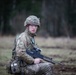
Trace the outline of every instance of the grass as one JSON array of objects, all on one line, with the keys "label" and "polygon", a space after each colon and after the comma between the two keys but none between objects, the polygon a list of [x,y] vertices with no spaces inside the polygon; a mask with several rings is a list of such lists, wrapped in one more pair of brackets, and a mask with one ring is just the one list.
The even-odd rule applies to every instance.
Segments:
[{"label": "grass", "polygon": [[[42,54],[48,56],[48,57],[52,57],[54,61],[58,62],[62,62],[67,65],[72,65],[70,66],[76,67],[76,41],[75,37],[74,39],[60,38],[40,38],[36,37],[36,41],[41,49],[42,49]],[[6,71],[6,66],[5,66],[7,63],[11,58],[13,45],[14,37],[0,37],[0,75],[9,75]],[[70,71],[71,72],[64,72],[62,73],[61,71],[60,75],[75,75],[75,73]]]},{"label": "grass", "polygon": [[7,61],[11,58],[12,52],[12,50],[10,49],[0,49],[0,62],[4,62],[4,64],[6,60]]},{"label": "grass", "polygon": [[11,49],[0,49],[0,75],[9,75],[6,70],[6,66],[7,62],[11,59]]}]

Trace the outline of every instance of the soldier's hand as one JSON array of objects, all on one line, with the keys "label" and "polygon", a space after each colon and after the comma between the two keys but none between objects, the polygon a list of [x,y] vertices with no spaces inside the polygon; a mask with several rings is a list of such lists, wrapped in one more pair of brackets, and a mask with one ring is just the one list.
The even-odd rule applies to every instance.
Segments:
[{"label": "soldier's hand", "polygon": [[39,58],[35,58],[34,60],[34,64],[37,64],[41,62],[43,60]]}]

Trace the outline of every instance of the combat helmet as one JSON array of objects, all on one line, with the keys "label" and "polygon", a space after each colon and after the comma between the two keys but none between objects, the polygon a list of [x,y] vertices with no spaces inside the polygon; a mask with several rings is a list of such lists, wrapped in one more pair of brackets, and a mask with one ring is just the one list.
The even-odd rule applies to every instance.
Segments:
[{"label": "combat helmet", "polygon": [[32,25],[36,25],[40,27],[40,21],[38,17],[33,15],[29,15],[31,16],[27,17],[24,23],[24,26],[26,26],[30,24]]}]

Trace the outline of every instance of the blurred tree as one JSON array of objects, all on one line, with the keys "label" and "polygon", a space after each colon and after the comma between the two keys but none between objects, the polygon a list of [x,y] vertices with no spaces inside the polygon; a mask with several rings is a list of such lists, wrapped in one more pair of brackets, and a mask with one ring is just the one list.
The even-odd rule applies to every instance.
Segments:
[{"label": "blurred tree", "polygon": [[48,32],[49,35],[52,36],[68,36],[69,37],[74,35],[75,37],[76,33],[76,20],[75,22],[76,16],[76,0],[43,0],[42,5],[42,20],[43,28],[41,29],[45,30],[46,34]]},{"label": "blurred tree", "polygon": [[[43,0],[37,0],[39,1],[33,0],[2,0],[4,1],[0,1],[0,12],[1,10],[0,15],[0,34],[10,34],[12,31],[13,33],[12,29],[13,25],[9,22],[12,22],[9,20],[13,20],[11,18],[15,16],[17,16],[15,15],[21,12],[24,11],[27,16],[31,14],[33,14],[39,16],[40,16],[40,13],[39,13],[41,6],[40,8],[41,2]],[[17,22],[18,22],[18,21],[17,20]],[[19,29],[22,27],[18,26],[21,27]],[[15,33],[15,32],[14,31],[14,33]]]},{"label": "blurred tree", "polygon": [[72,36],[76,36],[76,0],[68,0],[68,10],[67,14],[68,16],[68,24],[69,22],[68,26],[69,32],[71,37]]},{"label": "blurred tree", "polygon": [[44,36],[66,36],[70,37],[71,36],[75,36],[76,34],[76,20],[75,22],[76,16],[76,0],[3,0],[1,1],[0,2],[0,34],[7,34],[20,32],[22,31],[24,27],[22,27],[22,22],[24,22],[25,18],[31,14],[36,15],[41,18],[41,30],[39,34],[40,34]]},{"label": "blurred tree", "polygon": [[[65,28],[67,24],[67,14],[66,16],[67,10],[67,0],[52,0],[46,1],[48,0],[43,0],[43,8],[42,12],[43,18],[43,22],[42,22],[44,26],[45,24],[44,29],[48,32],[50,32],[48,33],[52,36],[56,36],[67,35],[65,29]],[[65,34],[64,32],[65,30]]]},{"label": "blurred tree", "polygon": [[9,34],[11,30],[11,27],[9,21],[12,9],[12,1],[10,0],[3,0],[1,1],[0,2],[0,30],[1,34]]}]

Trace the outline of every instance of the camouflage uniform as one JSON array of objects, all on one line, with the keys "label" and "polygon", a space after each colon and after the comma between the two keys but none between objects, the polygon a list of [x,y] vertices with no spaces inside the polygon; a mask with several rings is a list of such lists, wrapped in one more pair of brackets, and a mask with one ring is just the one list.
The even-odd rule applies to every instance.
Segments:
[{"label": "camouflage uniform", "polygon": [[[49,63],[46,62],[45,63],[34,64],[34,58],[31,57],[31,56],[28,55],[25,51],[26,51],[26,49],[31,50],[33,49],[33,47],[37,47],[37,45],[35,44],[35,41],[34,41],[34,35],[30,34],[29,31],[27,29],[17,37],[17,39],[16,39],[16,55],[17,55],[17,57],[21,58],[24,62],[26,62],[28,65],[27,64],[24,70],[25,71],[25,74],[28,74],[28,75],[35,75],[35,74],[38,74],[38,75],[52,75],[52,69],[51,68],[52,65]],[[24,26],[28,25],[30,21],[30,24],[32,24],[32,22],[31,19],[35,20],[35,22],[33,21],[33,25],[38,25],[39,27],[40,23],[39,23],[39,19],[36,16],[30,16],[26,19],[25,23],[24,23]],[[29,18],[29,17],[31,17]],[[35,19],[37,19],[35,20]],[[36,20],[37,20],[37,21]],[[38,24],[37,23],[38,23]]]}]

